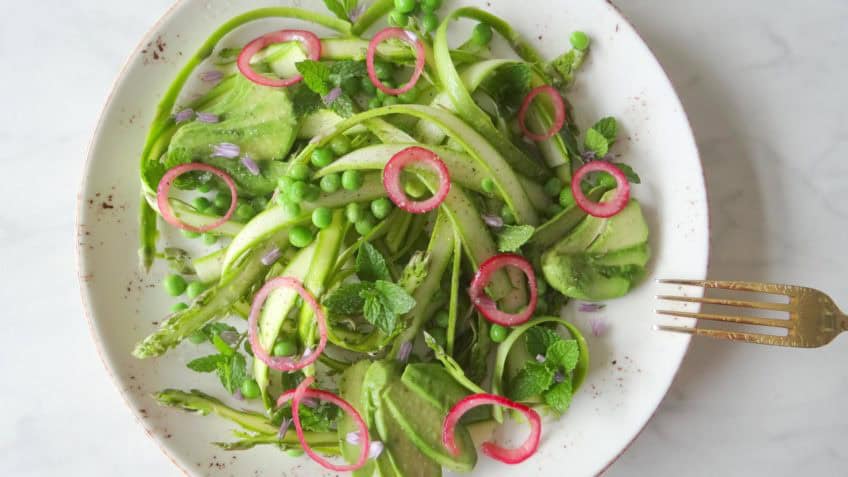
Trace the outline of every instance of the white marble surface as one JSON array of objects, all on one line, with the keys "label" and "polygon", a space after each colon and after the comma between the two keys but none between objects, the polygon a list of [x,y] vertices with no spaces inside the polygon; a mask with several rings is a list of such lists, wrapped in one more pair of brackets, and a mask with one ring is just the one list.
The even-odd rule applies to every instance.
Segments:
[{"label": "white marble surface", "polygon": [[[6,304],[4,337],[0,355],[4,376],[0,383],[0,474],[13,476],[180,475],[134,422],[96,356],[83,318],[74,271],[73,209],[88,140],[112,81],[128,53],[172,0],[19,2],[0,16],[0,83],[5,94],[0,122],[0,162],[7,205],[0,209],[0,301]],[[848,218],[848,4],[843,0],[796,2],[713,0],[618,0],[619,4],[671,74],[694,126],[706,168],[713,226],[712,277],[793,282],[824,289],[848,309],[847,255]],[[696,340],[657,416],[606,476],[706,475],[846,475],[848,455],[843,439],[848,431],[848,415],[841,406],[848,391],[848,337],[815,351],[788,350]]]}]

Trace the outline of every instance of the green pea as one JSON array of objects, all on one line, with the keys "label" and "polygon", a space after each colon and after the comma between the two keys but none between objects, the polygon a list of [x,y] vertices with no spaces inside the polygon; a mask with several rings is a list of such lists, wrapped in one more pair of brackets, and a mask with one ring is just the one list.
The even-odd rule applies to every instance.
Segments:
[{"label": "green pea", "polygon": [[558,178],[552,177],[545,183],[544,187],[544,191],[550,196],[555,197],[559,195],[563,187],[563,182]]},{"label": "green pea", "polygon": [[303,456],[305,452],[302,449],[298,448],[290,448],[283,451],[290,457],[299,457]]},{"label": "green pea", "polygon": [[584,32],[580,31],[574,31],[570,37],[570,42],[573,47],[578,50],[582,51],[587,49],[589,45],[590,41],[589,37]]},{"label": "green pea", "polygon": [[188,238],[193,239],[200,237],[200,233],[188,230],[181,229],[181,233],[184,237]]},{"label": "green pea", "polygon": [[304,200],[309,202],[313,202],[317,200],[320,196],[321,189],[317,185],[313,184],[307,184],[304,196]]},{"label": "green pea", "polygon": [[313,241],[314,237],[313,232],[307,227],[303,225],[298,225],[291,228],[289,232],[289,240],[292,245],[299,248],[303,248],[309,245]]},{"label": "green pea", "polygon": [[357,94],[360,90],[361,82],[355,77],[351,76],[351,77],[346,78],[342,81],[340,86],[343,92],[351,96]]},{"label": "green pea", "polygon": [[414,11],[416,7],[416,0],[394,0],[394,5],[396,10],[405,13],[409,13]]},{"label": "green pea", "polygon": [[297,181],[290,187],[287,194],[290,201],[293,202],[298,203],[304,199],[307,194],[308,188],[308,183],[301,181]]},{"label": "green pea", "polygon": [[394,68],[392,64],[384,61],[375,60],[374,65],[375,71],[378,79],[385,81],[393,77],[394,73]]},{"label": "green pea", "polygon": [[349,190],[358,190],[362,185],[364,180],[363,176],[361,172],[357,170],[347,170],[343,172],[341,179],[341,184],[344,189]]},{"label": "green pea", "polygon": [[297,181],[303,181],[307,180],[311,176],[311,172],[309,168],[306,164],[294,164],[290,169],[288,173],[289,177]]},{"label": "green pea", "polygon": [[287,176],[283,176],[277,179],[277,188],[282,192],[286,192],[291,186],[295,181]]},{"label": "green pea", "polygon": [[311,156],[311,163],[316,167],[320,168],[325,167],[330,164],[334,160],[334,156],[332,150],[326,147],[322,147],[314,150]]},{"label": "green pea", "polygon": [[378,219],[382,219],[389,215],[392,208],[392,204],[390,200],[386,198],[380,198],[372,201],[370,206],[372,214]]},{"label": "green pea", "polygon": [[598,175],[597,180],[597,185],[612,189],[617,187],[617,183],[614,177],[606,172],[603,172]]},{"label": "green pea", "polygon": [[393,106],[399,104],[400,100],[395,96],[387,96],[383,99],[382,104],[384,106]]},{"label": "green pea", "polygon": [[201,212],[205,211],[211,207],[212,203],[208,198],[200,196],[195,198],[192,203],[194,208]]},{"label": "green pea", "polygon": [[273,348],[272,352],[273,356],[281,357],[284,356],[290,356],[294,355],[297,351],[297,345],[293,341],[287,340],[281,340],[276,343]]},{"label": "green pea", "polygon": [[446,345],[446,330],[443,328],[434,328],[429,330],[429,334],[433,337],[438,344],[443,347]]},{"label": "green pea", "polygon": [[235,214],[237,218],[243,221],[248,221],[255,216],[256,213],[252,205],[245,203],[241,203],[237,208]]},{"label": "green pea", "polygon": [[229,207],[231,203],[231,199],[228,194],[219,194],[214,198],[213,203],[216,208],[223,208],[225,209]]},{"label": "green pea", "polygon": [[368,108],[371,109],[375,109],[381,107],[382,107],[383,103],[381,99],[380,98],[375,96],[375,97],[371,98],[368,103]]},{"label": "green pea", "polygon": [[355,223],[355,229],[359,234],[364,236],[371,232],[376,224],[374,219],[369,213],[368,215]]},{"label": "green pea", "polygon": [[442,310],[436,315],[435,320],[436,325],[441,328],[447,328],[449,321],[449,312]]},{"label": "green pea", "polygon": [[513,214],[507,205],[503,205],[501,212],[501,216],[505,224],[510,225],[515,224],[515,218]]},{"label": "green pea", "polygon": [[377,90],[369,77],[367,75],[361,79],[360,83],[360,87],[362,92],[369,96],[373,96]]},{"label": "green pea", "polygon": [[207,245],[212,245],[218,242],[218,236],[214,234],[208,233],[204,233],[202,236],[203,243]]},{"label": "green pea", "polygon": [[312,221],[315,226],[320,229],[327,228],[331,224],[332,220],[332,211],[328,208],[324,207],[320,207],[315,209],[312,213]]},{"label": "green pea", "polygon": [[484,191],[488,193],[492,193],[495,191],[496,185],[493,179],[488,177],[481,181],[481,186]]},{"label": "green pea", "polygon": [[506,338],[509,330],[505,327],[497,324],[493,324],[490,328],[489,332],[491,340],[496,343],[502,343]]},{"label": "green pea", "polygon": [[485,46],[491,41],[492,37],[492,31],[490,26],[486,23],[481,23],[475,26],[472,32],[471,41],[476,44],[480,46]]},{"label": "green pea", "polygon": [[364,215],[363,211],[361,207],[358,203],[348,203],[345,209],[345,215],[348,221],[352,223],[355,223],[362,219]]},{"label": "green pea", "polygon": [[421,0],[421,7],[423,11],[428,13],[433,12],[441,8],[442,4],[442,0]]},{"label": "green pea", "polygon": [[404,103],[414,103],[418,98],[418,92],[415,87],[408,91],[400,94],[397,98]]},{"label": "green pea", "polygon": [[208,182],[206,183],[202,183],[198,186],[197,190],[202,193],[207,193],[211,190],[211,186]]},{"label": "green pea", "polygon": [[389,25],[399,27],[406,27],[409,22],[409,17],[408,15],[397,10],[393,10],[388,17],[388,21]]},{"label": "green pea", "polygon": [[186,290],[186,296],[191,299],[195,298],[201,294],[206,290],[206,285],[201,282],[197,281],[193,281],[187,285]]},{"label": "green pea", "polygon": [[333,138],[330,143],[330,147],[333,153],[337,156],[343,156],[351,151],[351,143],[349,138],[342,134]]},{"label": "green pea", "polygon": [[189,335],[188,338],[191,343],[196,344],[200,344],[206,341],[207,337],[202,331],[198,330]]},{"label": "green pea", "polygon": [[566,209],[571,208],[575,204],[575,200],[570,186],[562,189],[559,195],[559,204]]},{"label": "green pea", "polygon": [[423,30],[428,33],[434,31],[438,28],[439,24],[439,20],[437,15],[433,12],[429,12],[424,14],[421,20],[421,25]]},{"label": "green pea", "polygon": [[319,184],[321,190],[325,192],[330,193],[337,191],[341,185],[341,177],[335,173],[331,173],[321,178]]},{"label": "green pea", "polygon": [[182,302],[179,302],[171,306],[170,310],[172,313],[176,313],[184,310],[189,308],[189,307],[186,303]]},{"label": "green pea", "polygon": [[254,399],[259,397],[261,391],[257,382],[253,379],[249,379],[243,381],[240,388],[242,396],[247,399]]}]

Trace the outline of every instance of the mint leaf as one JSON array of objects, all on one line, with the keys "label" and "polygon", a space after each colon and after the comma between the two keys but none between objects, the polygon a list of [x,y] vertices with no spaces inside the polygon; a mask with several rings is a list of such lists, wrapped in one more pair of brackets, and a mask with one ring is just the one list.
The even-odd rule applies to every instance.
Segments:
[{"label": "mint leaf", "polygon": [[331,103],[331,108],[335,113],[344,118],[350,117],[354,114],[355,110],[355,106],[353,101],[351,97],[344,93],[343,93]]},{"label": "mint leaf", "polygon": [[381,280],[377,280],[374,285],[376,289],[381,295],[383,305],[390,311],[397,315],[408,313],[416,304],[415,299],[400,286],[390,282]]},{"label": "mint leaf", "polygon": [[300,405],[299,408],[299,417],[303,428],[309,431],[316,432],[329,432],[334,430],[333,425],[336,421],[339,408],[331,404],[322,402],[315,409]]},{"label": "mint leaf", "polygon": [[336,86],[341,86],[342,82],[347,79],[353,77],[363,77],[367,76],[367,70],[365,61],[345,60],[333,62],[329,67],[330,71],[330,81]]},{"label": "mint leaf", "polygon": [[515,252],[530,239],[535,231],[535,227],[528,225],[521,225],[515,226],[505,225],[498,234],[497,244],[498,242],[498,250],[502,252]]},{"label": "mint leaf", "polygon": [[562,367],[566,373],[575,369],[579,358],[579,349],[576,340],[564,340],[560,339],[549,346],[546,353],[546,362],[549,366]]},{"label": "mint leaf", "polygon": [[391,278],[386,260],[376,248],[368,242],[363,242],[359,249],[356,259],[356,271],[362,281],[391,280]]},{"label": "mint leaf", "polygon": [[609,142],[603,134],[594,128],[590,128],[587,132],[584,142],[585,148],[595,153],[596,157],[601,158],[605,156],[609,151]]},{"label": "mint leaf", "polygon": [[511,382],[509,392],[510,398],[517,401],[524,400],[539,395],[551,386],[554,380],[554,371],[543,364],[533,361],[528,361]]},{"label": "mint leaf", "polygon": [[510,110],[517,110],[531,88],[532,71],[529,65],[525,63],[517,63],[498,68],[484,83],[480,85],[480,89],[488,94],[499,107],[505,107]]},{"label": "mint leaf", "polygon": [[400,278],[397,283],[408,293],[413,293],[424,280],[429,272],[429,265],[430,259],[429,255],[421,251],[417,251],[412,256],[403,270]]},{"label": "mint leaf", "polygon": [[395,329],[397,322],[397,316],[390,310],[386,306],[383,301],[381,293],[374,289],[369,290],[363,290],[362,295],[364,299],[363,315],[366,320],[387,335],[391,335]]},{"label": "mint leaf", "polygon": [[303,81],[309,89],[322,96],[326,95],[331,90],[330,77],[330,68],[322,63],[311,60],[305,60],[300,62],[296,63],[296,67],[303,77]]},{"label": "mint leaf", "polygon": [[640,184],[641,180],[637,173],[629,165],[622,163],[612,163],[622,171],[627,178],[628,181],[635,184]]},{"label": "mint leaf", "polygon": [[564,413],[570,405],[573,393],[571,381],[567,379],[565,381],[555,384],[547,391],[543,393],[543,397],[546,404],[554,411],[559,414]]},{"label": "mint leaf", "polygon": [[548,348],[556,342],[561,340],[560,336],[553,331],[547,328],[539,326],[535,326],[525,331],[526,344],[527,350],[530,356],[534,357],[538,355],[546,355]]},{"label": "mint leaf", "polygon": [[226,359],[226,357],[220,354],[215,354],[195,359],[187,363],[187,367],[192,370],[197,372],[208,373],[216,370],[219,362]]},{"label": "mint leaf", "polygon": [[617,123],[615,117],[605,117],[598,121],[592,128],[601,134],[607,141],[608,145],[612,145],[615,141],[617,134]]},{"label": "mint leaf", "polygon": [[293,111],[299,117],[305,116],[323,108],[324,106],[321,96],[317,94],[304,85],[300,84],[290,88],[294,90],[292,95]]},{"label": "mint leaf", "polygon": [[373,284],[365,282],[354,283],[344,284],[323,298],[322,303],[331,313],[345,315],[355,315],[362,312],[364,304],[364,299],[361,291],[373,288]]},{"label": "mint leaf", "polygon": [[219,361],[216,368],[219,379],[226,390],[231,394],[240,388],[244,380],[247,379],[246,362],[244,356],[239,353],[235,353],[228,358]]},{"label": "mint leaf", "polygon": [[335,15],[339,18],[346,21],[348,20],[348,16],[344,6],[337,0],[323,0],[326,7]]}]

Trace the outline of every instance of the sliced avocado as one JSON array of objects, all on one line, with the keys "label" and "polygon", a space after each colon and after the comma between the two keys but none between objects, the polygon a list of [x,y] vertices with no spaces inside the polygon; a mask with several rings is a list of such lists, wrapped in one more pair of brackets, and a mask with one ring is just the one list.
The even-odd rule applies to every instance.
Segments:
[{"label": "sliced avocado", "polygon": [[385,469],[381,465],[380,470],[383,477],[390,475],[384,472],[391,472],[400,477],[438,477],[442,475],[442,469],[440,465],[420,452],[416,446],[389,410],[383,406],[374,414],[377,422],[377,431],[384,445],[384,451],[380,458],[386,457],[390,465],[390,469]]},{"label": "sliced avocado", "polygon": [[641,244],[628,248],[605,254],[595,259],[596,264],[604,266],[620,266],[635,265],[644,266],[648,261],[650,257],[650,249],[647,243],[643,242]]},{"label": "sliced avocado", "polygon": [[[181,125],[169,143],[164,165],[169,168],[179,164],[196,161],[203,162],[222,168],[232,176],[240,192],[248,196],[268,194],[274,190],[276,180],[284,170],[285,166],[276,160],[284,159],[289,152],[295,139],[298,127],[289,95],[285,88],[269,88],[254,83],[239,75],[227,80],[233,83],[226,90],[208,104],[202,112],[217,115],[219,122],[209,123],[196,120]],[[240,157],[247,155],[259,164],[261,174],[253,175],[237,160],[226,158],[211,158],[215,144],[230,143],[240,146]]]},{"label": "sliced avocado", "polygon": [[605,228],[607,219],[604,219],[591,216],[587,216],[567,235],[555,245],[552,250],[558,253],[575,253],[584,251],[598,238]]},{"label": "sliced avocado", "polygon": [[643,216],[641,208],[636,200],[631,200],[623,210],[614,216],[605,220],[605,227],[595,241],[588,247],[587,252],[594,254],[603,254],[633,247],[647,242],[648,236],[648,228]]},{"label": "sliced avocado", "polygon": [[[348,402],[364,417],[364,407],[362,401],[364,377],[371,363],[364,359],[347,368],[341,377],[339,384],[340,396]],[[346,461],[350,463],[356,462],[362,450],[357,446],[352,445],[346,441],[347,433],[359,431],[358,426],[348,414],[343,413],[338,424],[338,433],[341,452]],[[353,472],[354,477],[371,477],[375,472],[376,466],[374,460],[369,460],[363,467]]]},{"label": "sliced avocado", "polygon": [[[420,397],[428,401],[446,413],[461,399],[468,395],[468,391],[453,378],[441,364],[435,363],[415,363],[407,365],[401,379],[404,384],[411,389]],[[468,412],[461,421],[465,424],[486,420],[491,417],[490,407],[477,407]]]},{"label": "sliced avocado", "polygon": [[405,433],[418,449],[423,454],[449,469],[459,471],[470,471],[476,465],[477,453],[470,435],[465,427],[460,424],[455,427],[460,454],[456,456],[452,455],[442,444],[442,426],[446,413],[426,400],[420,397],[412,390],[400,382],[394,382],[384,391],[382,397],[382,402]]}]

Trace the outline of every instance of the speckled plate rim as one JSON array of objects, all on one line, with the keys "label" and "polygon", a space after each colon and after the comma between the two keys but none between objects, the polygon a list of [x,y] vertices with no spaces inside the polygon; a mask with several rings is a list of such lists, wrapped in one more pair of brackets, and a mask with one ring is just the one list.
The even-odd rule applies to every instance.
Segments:
[{"label": "speckled plate rim", "polygon": [[[76,271],[85,318],[99,358],[117,391],[139,425],[167,458],[184,474],[188,476],[192,475],[168,449],[161,440],[148,431],[143,422],[142,417],[132,406],[128,395],[116,377],[114,371],[104,355],[101,333],[94,319],[90,306],[91,289],[87,285],[86,273],[83,260],[83,246],[77,238],[81,231],[82,217],[85,206],[84,192],[87,188],[94,146],[101,134],[103,128],[105,112],[111,105],[119,83],[124,77],[133,58],[141,52],[144,46],[150,42],[160,27],[186,0],[175,0],[164,13],[151,25],[127,57],[113,80],[106,100],[100,110],[97,123],[86,150],[82,176],[77,194],[74,240]],[[661,73],[683,117],[688,135],[692,140],[693,151],[701,178],[703,195],[702,203],[704,208],[706,225],[706,248],[702,251],[704,262],[693,278],[707,278],[710,259],[711,229],[707,181],[691,123],[675,86],[667,72],[651,48],[632,23],[611,0],[603,0],[614,15],[632,30]],[[630,440],[596,475],[602,475],[628,450],[656,415],[663,400],[680,370],[680,366],[688,353],[692,337],[686,336],[685,345],[677,359],[674,373],[670,374],[661,399],[655,405],[653,411]],[[694,326],[693,321],[680,323],[684,326]],[[695,291],[692,296],[702,296],[702,291]],[[696,305],[693,311],[698,311],[701,305]]]}]

